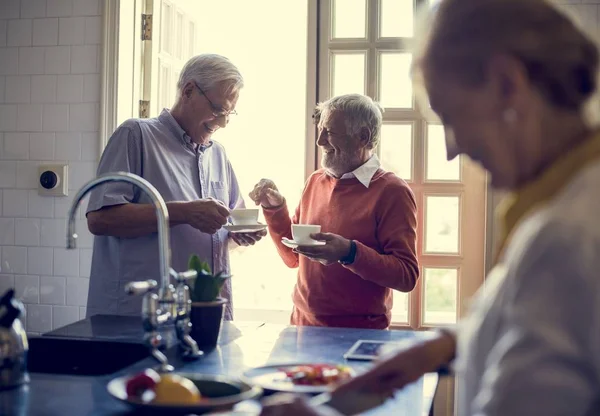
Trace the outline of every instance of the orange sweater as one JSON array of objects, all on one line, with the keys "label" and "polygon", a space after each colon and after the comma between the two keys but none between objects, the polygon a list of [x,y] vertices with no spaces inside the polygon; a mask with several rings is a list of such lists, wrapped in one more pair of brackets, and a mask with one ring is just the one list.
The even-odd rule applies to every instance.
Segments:
[{"label": "orange sweater", "polygon": [[[392,173],[379,169],[372,178],[368,189],[355,178],[339,180],[328,175],[322,169],[315,172],[308,180],[293,218],[291,220],[286,205],[275,209],[263,209],[270,233],[285,264],[292,268],[299,267],[298,278],[293,295],[294,309],[291,320],[292,325],[302,325],[371,328],[383,329],[388,327],[391,319],[392,288],[407,293],[414,288],[419,275],[419,269],[416,254],[416,205],[413,193],[404,181]],[[298,255],[280,242],[282,237],[292,238],[291,223],[322,225],[320,231],[334,233],[357,242],[357,251],[354,263],[345,267],[338,263],[326,266]]]}]

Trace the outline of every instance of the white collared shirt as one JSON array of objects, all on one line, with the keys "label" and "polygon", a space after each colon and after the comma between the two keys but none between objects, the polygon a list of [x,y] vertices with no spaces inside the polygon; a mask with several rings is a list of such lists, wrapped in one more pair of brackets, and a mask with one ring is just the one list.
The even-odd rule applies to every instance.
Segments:
[{"label": "white collared shirt", "polygon": [[[373,154],[369,160],[359,167],[353,171],[344,174],[338,179],[346,179],[355,178],[359,180],[366,188],[369,188],[370,183],[376,171],[380,168],[381,164],[376,154]],[[326,172],[331,176],[334,176],[328,171]]]}]

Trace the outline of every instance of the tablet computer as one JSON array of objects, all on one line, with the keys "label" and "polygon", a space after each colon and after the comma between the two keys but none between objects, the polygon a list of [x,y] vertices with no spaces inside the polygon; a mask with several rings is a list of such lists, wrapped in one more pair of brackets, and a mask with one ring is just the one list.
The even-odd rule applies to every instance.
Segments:
[{"label": "tablet computer", "polygon": [[364,360],[368,361],[377,359],[381,353],[381,349],[385,344],[389,344],[390,341],[361,340],[360,340],[359,340],[342,356],[348,360]]}]

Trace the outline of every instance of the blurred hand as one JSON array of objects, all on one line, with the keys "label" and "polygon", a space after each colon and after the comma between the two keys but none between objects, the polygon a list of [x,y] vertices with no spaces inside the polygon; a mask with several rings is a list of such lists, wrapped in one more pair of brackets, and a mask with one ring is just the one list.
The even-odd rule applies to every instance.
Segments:
[{"label": "blurred hand", "polygon": [[221,227],[227,223],[227,219],[230,214],[230,210],[222,202],[212,198],[209,198],[186,202],[186,222],[193,227],[205,233],[212,234],[216,233]]},{"label": "blurred hand", "polygon": [[265,398],[262,403],[263,407],[260,416],[330,416],[341,415],[332,409],[330,409],[325,413],[316,408],[309,405],[304,397],[290,394],[278,394]]},{"label": "blurred hand", "polygon": [[326,266],[337,262],[349,254],[351,246],[351,241],[336,234],[330,233],[317,233],[315,234],[310,234],[312,239],[326,242],[326,245],[312,246],[304,246],[300,245],[293,251],[309,258],[310,260],[317,261]]},{"label": "blurred hand", "polygon": [[426,373],[435,371],[443,365],[449,363],[455,352],[455,339],[444,333],[432,340],[412,346],[378,362],[373,368],[336,388],[332,394],[348,394],[354,392],[376,393],[391,396],[394,392],[419,379]]},{"label": "blurred hand", "polygon": [[266,208],[272,208],[281,206],[285,202],[284,198],[278,190],[275,184],[272,180],[268,179],[261,179],[255,186],[253,190],[249,193],[250,198],[254,201],[256,205],[260,205]]},{"label": "blurred hand", "polygon": [[253,245],[267,235],[267,230],[261,230],[261,231],[246,233],[228,233],[234,242],[241,246],[246,246]]}]

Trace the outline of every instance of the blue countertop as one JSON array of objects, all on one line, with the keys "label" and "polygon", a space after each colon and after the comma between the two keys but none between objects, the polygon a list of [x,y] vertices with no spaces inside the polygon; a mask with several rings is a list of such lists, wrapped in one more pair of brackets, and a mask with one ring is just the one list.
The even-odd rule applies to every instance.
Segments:
[{"label": "blue countertop", "polygon": [[[424,332],[304,327],[292,327],[251,322],[224,322],[218,348],[195,362],[183,362],[176,356],[174,348],[167,352],[171,364],[179,371],[213,374],[241,375],[245,370],[262,365],[307,362],[346,362],[342,356],[358,339],[379,340],[415,340],[430,336]],[[22,388],[0,392],[0,415],[134,415],[127,406],[110,397],[106,390],[106,383],[114,377],[136,371],[155,364],[154,360],[146,359],[110,376],[93,377],[30,373],[31,382]],[[63,337],[132,341],[141,341],[142,333],[140,319],[109,316],[100,316],[84,320],[52,332],[47,335]],[[425,377],[405,388],[383,406],[367,413],[372,416],[395,414],[420,416],[429,414],[438,379],[437,374],[427,374]],[[366,362],[351,361],[347,363],[359,372],[365,370],[370,364]]]}]

